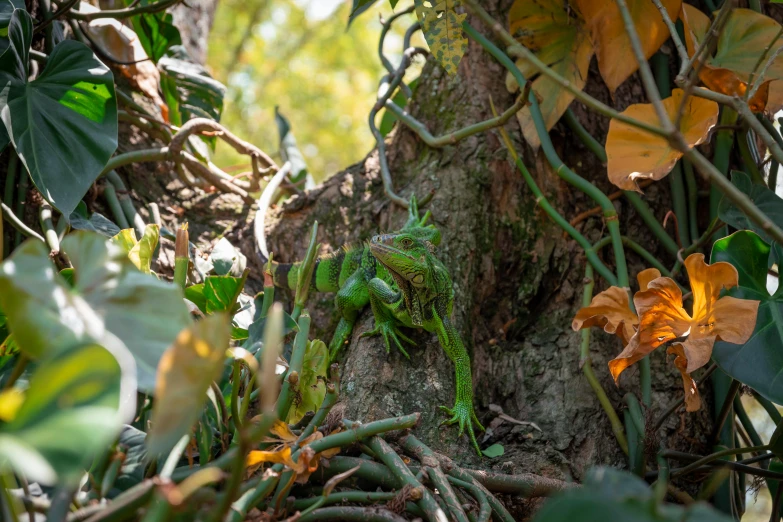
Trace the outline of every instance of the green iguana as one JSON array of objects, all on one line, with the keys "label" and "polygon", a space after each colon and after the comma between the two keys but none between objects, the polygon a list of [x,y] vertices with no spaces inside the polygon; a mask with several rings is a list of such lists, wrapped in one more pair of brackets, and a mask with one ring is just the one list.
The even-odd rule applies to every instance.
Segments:
[{"label": "green iguana", "polygon": [[[370,242],[360,247],[349,247],[317,260],[311,282],[311,290],[323,292],[336,292],[336,304],[341,317],[329,347],[330,360],[335,360],[351,335],[355,321],[363,308],[370,303],[375,320],[375,328],[362,336],[382,335],[389,353],[392,341],[405,356],[410,358],[401,341],[416,344],[400,331],[400,327],[419,328],[436,333],[441,345],[455,365],[457,390],[454,408],[440,407],[451,416],[444,424],[459,424],[459,436],[467,429],[473,446],[480,453],[473,426],[483,429],[474,412],[470,358],[459,334],[450,320],[454,296],[451,279],[445,267],[431,252],[441,241],[440,231],[433,225],[426,225],[430,212],[420,219],[415,197],[411,197],[407,224],[396,233],[374,236]],[[273,262],[271,270],[275,286],[295,289],[300,263],[282,264]]]}]

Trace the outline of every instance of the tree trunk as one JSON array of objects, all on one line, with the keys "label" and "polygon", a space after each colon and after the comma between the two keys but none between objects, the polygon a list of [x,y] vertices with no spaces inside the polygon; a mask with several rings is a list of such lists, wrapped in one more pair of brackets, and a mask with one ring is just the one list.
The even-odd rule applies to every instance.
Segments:
[{"label": "tree trunk", "polygon": [[[455,295],[453,318],[471,352],[477,411],[488,431],[484,443],[500,442],[505,448],[505,456],[479,463],[510,471],[529,471],[560,478],[581,478],[588,467],[599,463],[625,467],[625,458],[613,435],[608,420],[580,369],[580,335],[570,330],[571,321],[582,300],[585,254],[540,209],[495,131],[475,135],[443,149],[430,149],[413,132],[399,124],[386,143],[395,190],[404,197],[415,191],[420,197],[434,189],[435,195],[428,207],[444,238],[436,254],[452,273]],[[423,420],[415,432],[434,447],[463,461],[475,461],[466,437],[456,440],[457,429],[437,426],[444,418],[437,406],[454,404],[454,369],[434,334],[417,332],[410,362],[395,350],[388,356],[381,338],[360,338],[374,323],[369,306],[360,317],[342,363],[342,399],[345,417],[365,421],[419,411]],[[318,187],[279,206],[267,216],[267,240],[278,261],[300,260],[306,248],[308,227],[317,219],[324,252],[365,240],[378,232],[395,230],[405,222],[406,212],[385,198],[379,171],[377,149],[361,162],[333,176]],[[427,61],[408,110],[435,134],[445,133],[491,117],[489,97],[501,111],[515,99],[504,87],[505,70],[472,40],[455,77],[449,77],[432,59]],[[515,118],[505,126],[541,189],[568,220],[596,204],[558,178],[542,156],[525,145]],[[594,370],[618,412],[624,409],[623,394],[639,389],[637,366],[626,372],[616,388],[605,364],[621,350],[618,340],[594,329],[590,349]],[[607,193],[615,192],[600,162],[560,123],[551,133],[563,161]],[[709,393],[700,413],[673,415],[660,433],[669,437],[667,447],[698,453],[706,449],[705,433],[709,433]],[[679,375],[662,351],[652,355],[654,393],[648,417],[656,417],[683,392]],[[643,98],[637,78],[633,77],[611,99],[592,64],[587,91],[619,110]],[[317,294],[309,304],[318,335],[328,340],[337,321],[331,295]],[[657,244],[626,201],[617,200],[623,233],[655,252]],[[668,182],[660,182],[647,188],[645,198],[661,220],[670,202]],[[589,131],[602,142],[605,138],[609,120],[587,112],[576,102],[572,108]],[[597,241],[606,233],[600,215],[578,225],[590,241]],[[486,2],[497,20],[506,23],[510,0]],[[540,427],[497,421],[488,406],[499,405],[507,415]],[[647,266],[629,253],[631,276]],[[251,230],[243,232],[245,252],[252,252]],[[468,21],[485,34],[490,32],[474,16]],[[659,251],[665,264],[674,263],[672,257]],[[601,279],[595,293],[608,286]],[[658,450],[654,439],[648,448]]]}]

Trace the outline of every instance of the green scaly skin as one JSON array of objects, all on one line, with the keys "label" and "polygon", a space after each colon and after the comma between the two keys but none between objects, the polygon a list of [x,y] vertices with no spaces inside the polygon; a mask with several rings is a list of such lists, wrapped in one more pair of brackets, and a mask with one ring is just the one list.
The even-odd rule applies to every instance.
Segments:
[{"label": "green scaly skin", "polygon": [[376,323],[375,330],[364,335],[381,334],[385,337],[393,332],[399,335],[398,325],[414,328],[420,328],[437,334],[441,346],[455,365],[456,377],[456,400],[453,408],[440,406],[450,417],[444,424],[459,424],[459,437],[466,429],[477,453],[481,455],[474,431],[474,423],[479,430],[485,430],[477,419],[473,406],[471,361],[459,334],[450,319],[454,297],[452,281],[445,267],[432,253],[432,245],[406,230],[398,233],[374,236],[370,244],[371,253],[392,276],[397,288],[380,278],[372,279],[369,284],[372,305]]},{"label": "green scaly skin", "polygon": [[[371,242],[360,247],[346,247],[339,252],[317,259],[310,291],[336,292],[336,305],[341,317],[329,346],[330,361],[336,360],[351,334],[358,315],[367,304],[371,305],[375,321],[375,328],[363,336],[380,334],[384,339],[388,353],[394,343],[405,357],[410,358],[402,343],[416,344],[400,331],[400,327],[420,328],[437,333],[440,344],[456,366],[457,398],[453,408],[442,407],[450,417],[444,424],[459,424],[459,436],[467,429],[472,445],[481,456],[473,425],[483,431],[473,408],[473,396],[470,358],[460,337],[450,320],[453,302],[453,292],[451,279],[443,264],[432,255],[432,249],[440,243],[441,235],[436,227],[426,224],[430,212],[420,218],[415,197],[412,196],[407,224],[399,232],[374,237]],[[294,289],[301,263],[280,264],[272,262],[271,273],[275,286]]]}]

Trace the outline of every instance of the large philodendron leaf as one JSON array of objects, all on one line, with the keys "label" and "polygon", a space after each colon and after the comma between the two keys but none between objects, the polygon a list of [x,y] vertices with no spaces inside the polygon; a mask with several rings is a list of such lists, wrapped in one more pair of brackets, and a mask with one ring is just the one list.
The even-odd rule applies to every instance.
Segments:
[{"label": "large philodendron leaf", "polygon": [[48,248],[39,241],[29,240],[14,251],[13,255],[0,266],[0,306],[7,313],[9,326],[22,350],[33,358],[42,357],[63,346],[79,340],[92,339],[105,345],[104,338],[111,333],[123,342],[136,360],[138,387],[149,394],[154,388],[156,369],[161,356],[182,329],[191,323],[188,310],[177,287],[140,272],[121,248],[97,234],[80,231],[67,236],[61,244],[74,266],[74,285],[72,289],[50,262]]},{"label": "large philodendron leaf", "polygon": [[28,52],[32,36],[32,23],[29,13],[18,9],[13,12],[8,29],[9,47],[0,57],[0,113],[6,132],[37,188],[46,199],[66,216],[70,214],[98,176],[117,147],[117,110],[112,72],[84,44],[71,40],[63,41],[55,47],[43,70],[34,81],[28,81]]},{"label": "large philodendron leaf", "polygon": [[592,468],[581,487],[567,489],[548,500],[535,516],[534,522],[561,522],[565,521],[594,522],[603,522],[611,520],[626,522],[729,522],[733,519],[719,512],[705,502],[697,502],[686,507],[679,505],[658,503],[655,499],[653,490],[640,478],[628,472],[606,467]]},{"label": "large philodendron leaf", "polygon": [[130,395],[131,403],[122,405],[121,398],[128,390],[122,390],[122,366],[110,352],[97,344],[74,344],[46,360],[35,370],[20,407],[14,414],[12,420],[0,428],[0,469],[6,461],[17,471],[23,473],[30,479],[47,484],[77,483],[95,454],[105,448],[118,434],[128,412],[133,416],[135,389]]},{"label": "large philodendron leaf", "polygon": [[783,404],[783,285],[773,295],[769,295],[766,288],[767,271],[770,248],[758,235],[751,231],[740,231],[716,242],[712,249],[711,262],[726,261],[735,266],[739,275],[739,285],[729,290],[727,294],[738,298],[760,300],[755,330],[750,339],[742,346],[720,341],[716,342],[711,356],[725,373],[754,389],[776,403]]}]

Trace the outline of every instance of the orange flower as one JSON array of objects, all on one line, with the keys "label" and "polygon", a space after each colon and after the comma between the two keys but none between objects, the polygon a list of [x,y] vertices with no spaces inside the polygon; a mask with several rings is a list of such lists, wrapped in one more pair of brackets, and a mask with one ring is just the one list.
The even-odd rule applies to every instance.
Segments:
[{"label": "orange flower", "polygon": [[[572,330],[577,330],[593,326],[598,326],[603,328],[605,332],[617,335],[622,341],[625,347],[636,332],[636,326],[639,322],[638,316],[631,311],[627,290],[613,286],[605,291],[600,293],[593,298],[589,306],[579,310],[572,323]],[[646,290],[649,282],[662,276],[657,269],[652,268],[642,271],[636,276],[641,290]]]},{"label": "orange flower", "polygon": [[665,343],[676,341],[667,351],[676,355],[675,365],[681,373],[686,394],[687,411],[695,411],[701,403],[690,375],[693,371],[703,366],[709,361],[715,341],[719,339],[733,344],[744,344],[750,337],[755,327],[759,301],[740,299],[728,296],[718,298],[722,289],[738,285],[738,272],[731,264],[724,262],[707,265],[702,254],[692,254],[684,261],[693,293],[693,314],[689,315],[683,307],[682,293],[676,283],[668,277],[660,277],[650,282],[647,289],[636,293],[633,300],[640,318],[638,329],[620,355],[608,363],[615,382],[625,369]]}]

